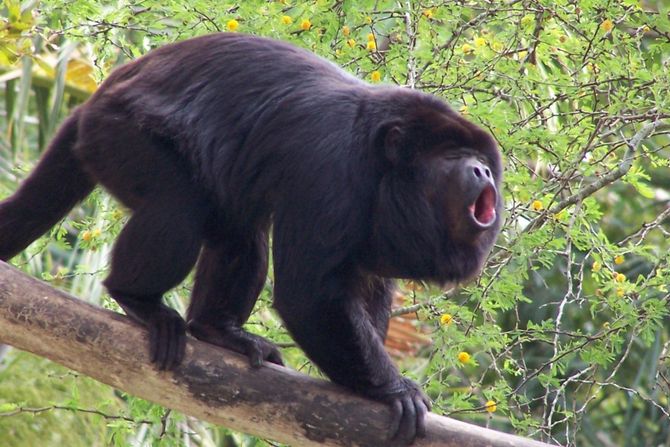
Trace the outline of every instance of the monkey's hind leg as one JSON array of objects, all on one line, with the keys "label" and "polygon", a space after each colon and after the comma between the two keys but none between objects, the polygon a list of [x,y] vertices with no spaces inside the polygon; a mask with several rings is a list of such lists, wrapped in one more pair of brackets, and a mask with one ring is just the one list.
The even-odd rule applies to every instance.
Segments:
[{"label": "monkey's hind leg", "polygon": [[80,124],[80,141],[75,150],[91,175],[114,196],[133,211],[132,217],[121,233],[113,249],[110,275],[104,282],[111,295],[131,317],[147,326],[149,332],[151,359],[161,369],[171,369],[183,359],[185,344],[185,323],[178,313],[162,303],[162,295],[183,280],[195,264],[201,244],[208,204],[195,184],[188,162],[180,157],[170,141],[158,139],[140,128],[129,124],[127,113],[111,100],[103,98],[89,107]]},{"label": "monkey's hind leg", "polygon": [[113,250],[111,272],[105,283],[110,293],[128,315],[147,326],[149,334],[151,360],[161,369],[172,369],[180,363],[184,355],[186,337],[184,320],[177,312],[162,303],[162,297],[165,292],[177,285],[185,278],[195,263],[200,248],[204,218],[200,209],[192,204],[198,201],[185,196],[172,196],[147,200],[145,204],[135,212],[119,237]]},{"label": "monkey's hind leg", "polygon": [[242,325],[246,322],[261,291],[266,278],[268,263],[268,245],[266,232],[247,233],[229,232],[218,241],[205,243],[198,263],[195,283],[187,319],[190,333],[197,338],[248,356],[251,367],[259,367],[264,360],[277,364],[282,365],[281,356],[277,347],[269,341],[242,329]]}]

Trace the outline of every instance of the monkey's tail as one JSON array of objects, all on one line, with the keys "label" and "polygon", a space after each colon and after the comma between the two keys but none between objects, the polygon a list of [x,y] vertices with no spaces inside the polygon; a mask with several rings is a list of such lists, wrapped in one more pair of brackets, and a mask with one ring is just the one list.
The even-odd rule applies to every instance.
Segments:
[{"label": "monkey's tail", "polygon": [[22,183],[16,193],[0,203],[0,260],[8,260],[23,250],[32,242],[52,227],[72,208],[92,191],[95,183],[84,170],[82,166],[73,153],[72,149],[77,139],[79,112],[75,111],[62,125],[32,173]]}]

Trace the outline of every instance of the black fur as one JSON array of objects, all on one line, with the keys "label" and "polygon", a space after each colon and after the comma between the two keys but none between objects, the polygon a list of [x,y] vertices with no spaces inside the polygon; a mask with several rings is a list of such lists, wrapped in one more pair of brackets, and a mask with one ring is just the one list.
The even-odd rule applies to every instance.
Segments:
[{"label": "black fur", "polygon": [[[111,270],[105,286],[127,313],[149,327],[152,358],[162,369],[172,368],[183,359],[186,328],[198,338],[248,355],[254,366],[265,360],[282,364],[275,345],[242,329],[263,285],[267,271],[268,235],[272,223],[275,278],[275,306],[297,343],[332,380],[365,395],[390,403],[394,414],[391,430],[395,442],[406,443],[425,433],[424,416],[430,404],[417,385],[401,377],[383,347],[389,316],[393,276],[442,282],[467,280],[478,272],[499,231],[501,202],[497,192],[502,175],[499,154],[492,138],[432,96],[396,87],[370,86],[308,52],[285,43],[238,34],[213,34],[163,47],[114,71],[91,99],[67,120],[36,168],[15,195],[0,204],[0,260],[11,258],[44,232],[99,183],[134,212],[115,245]],[[162,294],[183,280],[199,257],[188,323],[161,302]],[[496,196],[494,220],[481,223],[472,217],[472,206],[488,187]]]}]

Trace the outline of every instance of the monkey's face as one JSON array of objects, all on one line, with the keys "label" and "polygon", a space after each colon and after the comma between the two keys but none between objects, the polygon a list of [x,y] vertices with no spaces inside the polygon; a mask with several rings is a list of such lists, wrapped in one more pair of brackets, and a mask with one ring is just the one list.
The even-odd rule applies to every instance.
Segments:
[{"label": "monkey's face", "polygon": [[497,232],[499,228],[502,201],[499,192],[500,179],[494,174],[495,170],[490,167],[493,162],[469,149],[454,152],[446,156],[438,157],[431,163],[424,176],[425,195],[436,215],[436,219],[449,234],[448,238],[455,242],[468,244],[477,241],[480,236]]},{"label": "monkey's face", "polygon": [[422,187],[417,193],[421,200],[425,201],[427,213],[423,219],[434,222],[432,226],[425,226],[421,231],[429,233],[433,227],[436,232],[429,237],[434,245],[432,259],[432,271],[429,279],[438,283],[467,280],[478,274],[485,259],[492,247],[499,232],[502,221],[502,198],[500,194],[500,168],[495,157],[491,158],[484,152],[460,148],[456,150],[439,151],[426,160],[420,176]]},{"label": "monkey's face", "polygon": [[[479,128],[459,117],[451,116],[432,116],[432,125],[403,131],[404,138],[399,142],[396,136],[389,140],[396,146],[391,152],[393,163],[381,182],[373,227],[374,252],[377,256],[376,265],[383,274],[443,283],[470,279],[478,273],[499,232],[502,220],[502,199],[500,193],[502,170],[499,152],[493,139]],[[410,154],[407,158],[396,154]]]}]

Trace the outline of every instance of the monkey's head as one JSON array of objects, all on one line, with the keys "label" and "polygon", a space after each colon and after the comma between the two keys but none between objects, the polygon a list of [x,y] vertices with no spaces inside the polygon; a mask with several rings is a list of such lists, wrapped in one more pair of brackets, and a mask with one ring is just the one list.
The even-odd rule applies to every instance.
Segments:
[{"label": "monkey's head", "polygon": [[422,95],[405,109],[399,118],[390,120],[379,126],[375,140],[377,154],[384,162],[374,210],[370,252],[374,254],[373,269],[382,275],[431,281],[440,284],[468,280],[478,273],[499,232],[502,220],[502,201],[500,191],[502,172],[500,154],[493,138],[485,131],[463,118],[437,99]]}]

